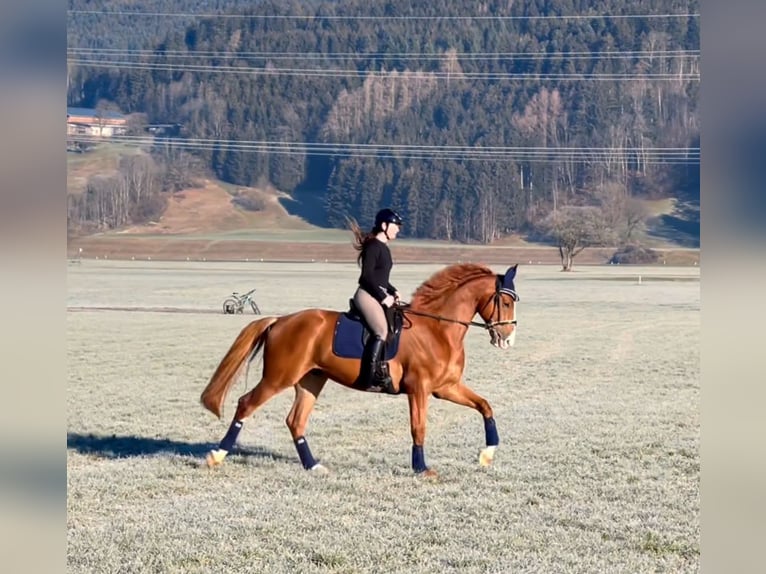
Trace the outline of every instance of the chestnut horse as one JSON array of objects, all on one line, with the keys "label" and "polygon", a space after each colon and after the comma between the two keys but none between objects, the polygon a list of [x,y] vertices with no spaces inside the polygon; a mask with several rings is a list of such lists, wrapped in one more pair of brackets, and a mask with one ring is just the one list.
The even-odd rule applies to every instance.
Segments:
[{"label": "chestnut horse", "polygon": [[[423,448],[426,432],[426,418],[429,395],[475,409],[483,416],[486,446],[480,453],[479,462],[484,466],[491,464],[499,441],[492,409],[488,402],[464,384],[462,378],[465,362],[464,338],[470,325],[488,329],[491,345],[506,350],[515,340],[517,295],[514,284],[517,265],[510,267],[504,275],[497,275],[487,267],[475,264],[460,264],[447,267],[433,275],[416,290],[409,305],[401,307],[407,323],[401,334],[397,353],[389,362],[390,373],[397,391],[406,394],[409,401],[412,448],[412,468],[417,473],[432,477],[436,474],[426,466]],[[276,394],[290,387],[295,387],[295,399],[286,420],[304,469],[319,470],[325,468],[314,459],[304,435],[310,413],[327,380],[331,379],[352,388],[360,369],[360,360],[336,356],[332,349],[334,329],[340,314],[337,310],[306,309],[286,316],[263,318],[252,322],[242,330],[218,366],[201,397],[203,406],[220,418],[227,393],[241,370],[258,352],[263,351],[263,370],[260,382],[240,398],[232,423],[217,449],[211,450],[207,457],[208,466],[219,466],[233,446],[245,420]],[[471,320],[478,313],[484,322]]]}]

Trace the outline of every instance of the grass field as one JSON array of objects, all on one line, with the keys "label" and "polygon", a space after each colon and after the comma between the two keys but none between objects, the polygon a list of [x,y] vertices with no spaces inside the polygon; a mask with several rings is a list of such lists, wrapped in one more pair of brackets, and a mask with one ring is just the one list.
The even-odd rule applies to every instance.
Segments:
[{"label": "grass field", "polygon": [[[699,397],[700,290],[698,268],[588,267],[565,275],[552,266],[520,266],[517,285],[521,298],[516,346],[507,352],[490,347],[486,332],[471,329],[466,337],[466,382],[493,404],[501,440],[493,468],[479,468],[477,455],[484,442],[479,414],[432,398],[428,421],[426,460],[441,475],[434,482],[413,477],[409,465],[410,443],[407,402],[405,398],[368,395],[327,384],[306,433],[315,455],[332,472],[321,476],[302,470],[284,421],[293,396],[287,391],[250,418],[240,436],[240,450],[213,471],[203,466],[204,454],[223,437],[238,397],[258,381],[259,362],[252,363],[248,379],[234,385],[221,422],[199,406],[198,395],[238,332],[253,316],[224,316],[219,305],[229,292],[257,287],[256,299],[265,314],[281,314],[307,307],[345,308],[359,272],[354,265],[250,263],[174,263],[85,260],[68,268],[67,528],[69,572],[482,573],[521,572],[699,572]],[[440,266],[399,265],[391,280],[407,294]]]}]

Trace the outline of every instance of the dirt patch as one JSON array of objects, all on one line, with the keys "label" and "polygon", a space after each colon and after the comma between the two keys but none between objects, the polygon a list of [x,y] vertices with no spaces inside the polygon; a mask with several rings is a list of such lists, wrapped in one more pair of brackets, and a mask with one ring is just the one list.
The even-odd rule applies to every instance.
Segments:
[{"label": "dirt patch", "polygon": [[[155,234],[167,235],[216,233],[257,227],[270,228],[283,227],[297,229],[311,227],[299,218],[289,215],[279,202],[280,193],[272,189],[261,189],[242,187],[234,187],[229,191],[219,183],[205,179],[201,187],[182,190],[172,194],[168,198],[166,210],[158,221],[144,225],[132,226],[119,233],[129,235]],[[252,199],[252,205],[259,205],[259,210],[247,210],[236,205],[236,197]]]},{"label": "dirt patch", "polygon": [[642,200],[641,202],[646,210],[647,214],[651,217],[655,217],[666,214],[671,214],[674,210],[677,202],[677,198],[662,198],[664,199],[646,200]]},{"label": "dirt patch", "polygon": [[[254,241],[244,240],[216,240],[129,236],[92,236],[71,241],[68,247],[69,257],[148,260],[239,261],[311,261],[354,262],[356,254],[350,243]],[[489,264],[511,264],[517,262],[525,264],[560,264],[558,249],[551,247],[493,247],[452,245],[440,247],[420,247],[393,243],[392,250],[395,260],[400,263],[452,263],[464,261],[482,262]],[[686,266],[699,265],[699,250],[659,250],[660,258],[657,264]],[[594,248],[583,251],[577,258],[574,264],[606,264],[614,252],[613,248]]]}]

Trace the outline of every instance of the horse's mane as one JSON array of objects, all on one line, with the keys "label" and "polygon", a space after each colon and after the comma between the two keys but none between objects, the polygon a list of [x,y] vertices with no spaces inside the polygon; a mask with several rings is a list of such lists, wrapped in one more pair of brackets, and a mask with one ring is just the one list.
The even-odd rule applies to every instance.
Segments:
[{"label": "horse's mane", "polygon": [[478,278],[495,274],[492,270],[483,265],[468,263],[451,265],[437,272],[417,288],[411,301],[413,307],[423,310],[436,310],[451,293],[464,284]]}]

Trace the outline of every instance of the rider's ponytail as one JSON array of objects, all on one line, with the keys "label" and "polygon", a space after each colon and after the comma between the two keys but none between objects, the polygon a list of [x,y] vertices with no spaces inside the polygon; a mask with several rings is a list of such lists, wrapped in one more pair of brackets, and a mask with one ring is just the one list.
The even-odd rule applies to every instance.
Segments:
[{"label": "rider's ponytail", "polygon": [[346,221],[349,228],[353,234],[353,247],[360,253],[357,257],[357,262],[360,266],[365,248],[375,237],[375,230],[365,233],[359,226],[355,219],[346,216]]}]

